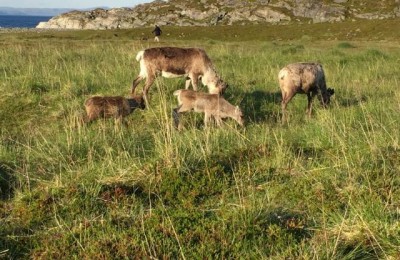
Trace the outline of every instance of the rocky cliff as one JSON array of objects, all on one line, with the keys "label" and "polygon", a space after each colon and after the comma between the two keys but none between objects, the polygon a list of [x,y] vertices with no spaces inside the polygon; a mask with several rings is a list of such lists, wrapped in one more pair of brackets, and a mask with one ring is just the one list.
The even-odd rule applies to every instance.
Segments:
[{"label": "rocky cliff", "polygon": [[361,0],[330,0],[252,0],[200,0],[196,1],[188,0],[157,0],[150,3],[138,5],[132,8],[115,8],[107,10],[99,8],[91,11],[73,11],[56,16],[46,22],[40,23],[36,28],[67,29],[114,29],[119,28],[123,29],[157,25],[197,26],[224,25],[258,23],[272,23],[309,22],[317,23],[326,22],[338,22],[348,19],[384,19],[400,17],[400,0],[365,1]]}]

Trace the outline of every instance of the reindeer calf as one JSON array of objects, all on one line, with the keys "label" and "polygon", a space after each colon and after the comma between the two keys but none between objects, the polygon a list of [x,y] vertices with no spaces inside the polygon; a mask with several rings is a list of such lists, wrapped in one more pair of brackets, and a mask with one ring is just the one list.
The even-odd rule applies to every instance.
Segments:
[{"label": "reindeer calf", "polygon": [[243,126],[243,122],[242,113],[238,106],[233,106],[221,96],[217,94],[211,94],[205,93],[189,90],[185,90],[181,89],[174,92],[174,95],[177,96],[179,106],[173,110],[173,114],[175,126],[179,129],[181,128],[179,121],[179,114],[193,110],[196,112],[202,112],[205,114],[204,123],[206,128],[211,117],[214,118],[218,126],[220,126],[223,118],[229,117],[237,121],[239,125]]},{"label": "reindeer calf", "polygon": [[131,113],[135,108],[145,109],[144,102],[142,96],[132,96],[131,98],[127,98],[120,96],[95,96],[88,98],[85,102],[85,106],[87,117],[84,122],[90,122],[96,119],[101,118],[109,118],[113,117],[121,121],[123,117],[125,117]]}]

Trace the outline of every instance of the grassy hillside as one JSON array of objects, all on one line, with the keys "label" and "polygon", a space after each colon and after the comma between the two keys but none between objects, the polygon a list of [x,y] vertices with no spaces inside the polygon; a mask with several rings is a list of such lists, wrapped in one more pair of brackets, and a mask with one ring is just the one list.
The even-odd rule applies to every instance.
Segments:
[{"label": "grassy hillside", "polygon": [[[399,226],[400,176],[399,130],[400,104],[398,66],[400,55],[398,31],[382,30],[380,34],[359,34],[352,39],[344,38],[346,25],[355,30],[364,24],[356,22],[318,29],[318,25],[305,26],[306,34],[287,27],[256,27],[236,28],[236,36],[226,31],[236,27],[214,27],[210,29],[170,28],[159,44],[137,39],[147,35],[149,29],[122,31],[88,32],[0,33],[0,191],[0,256],[8,258],[42,258],[46,259],[75,258],[172,258],[195,259],[201,258],[344,259],[398,259],[400,250]],[[184,118],[186,130],[179,132],[172,128],[171,110],[178,104],[171,93],[185,85],[182,79],[158,79],[150,91],[151,109],[135,112],[128,117],[128,127],[116,124],[113,120],[101,120],[89,125],[81,125],[84,99],[92,95],[128,95],[132,81],[138,73],[138,65],[134,58],[138,50],[158,45],[195,46],[205,48],[222,77],[230,84],[225,98],[241,107],[245,114],[246,126],[242,129],[229,119],[222,128],[203,129],[202,115],[188,113]],[[297,61],[319,61],[324,65],[328,85],[336,91],[330,107],[325,110],[316,101],[313,117],[308,120],[305,115],[306,99],[304,95],[297,95],[288,106],[290,118],[288,124],[280,124],[280,96],[276,73],[286,64]]]}]

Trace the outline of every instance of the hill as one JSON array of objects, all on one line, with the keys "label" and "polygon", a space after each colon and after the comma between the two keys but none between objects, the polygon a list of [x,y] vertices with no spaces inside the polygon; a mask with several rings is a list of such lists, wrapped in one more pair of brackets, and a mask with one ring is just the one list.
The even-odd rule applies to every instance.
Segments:
[{"label": "hill", "polygon": [[4,7],[0,7],[0,15],[13,15],[34,16],[54,16],[59,15],[63,13],[68,13],[66,12],[72,11],[72,9],[60,8],[18,8]]},{"label": "hill", "polygon": [[290,1],[286,0],[256,0],[252,1],[226,0],[219,1],[211,0],[192,1],[186,0],[174,0],[166,1],[158,0],[153,2],[139,5],[133,8],[115,8],[108,10],[100,8],[88,11],[73,11],[54,17],[47,22],[39,24],[37,28],[95,29],[132,28],[157,25],[196,26],[247,24],[257,24],[264,23],[269,24],[302,23],[340,22],[345,20],[364,19],[387,19],[400,17],[400,4],[398,0],[376,1],[368,1],[356,0],[352,1],[342,0],[327,1],[309,0]]}]

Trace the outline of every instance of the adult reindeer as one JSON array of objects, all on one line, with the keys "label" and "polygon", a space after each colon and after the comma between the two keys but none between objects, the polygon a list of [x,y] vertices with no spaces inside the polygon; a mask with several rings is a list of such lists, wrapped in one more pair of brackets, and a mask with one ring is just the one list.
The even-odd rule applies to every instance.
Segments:
[{"label": "adult reindeer", "polygon": [[296,63],[290,64],[281,69],[278,76],[282,97],[282,104],[281,102],[283,116],[281,120],[286,121],[286,107],[289,102],[297,93],[306,94],[308,99],[308,103],[306,112],[309,117],[311,116],[312,106],[312,100],[314,96],[318,95],[323,106],[326,107],[330,102],[330,98],[334,93],[334,89],[330,88],[327,88],[326,84],[325,75],[322,65],[318,63],[311,63],[306,62],[302,63]]},{"label": "adult reindeer", "polygon": [[160,75],[167,78],[180,77],[187,77],[185,88],[188,89],[191,83],[195,91],[197,91],[198,82],[200,78],[203,85],[208,87],[209,94],[223,94],[227,86],[219,77],[215,70],[211,60],[203,49],[197,48],[160,47],[156,47],[143,50],[138,52],[136,59],[140,64],[140,72],[136,79],[133,82],[131,92],[134,93],[137,86],[143,79],[147,79],[143,91],[143,97],[148,108],[148,92],[156,77]]}]

